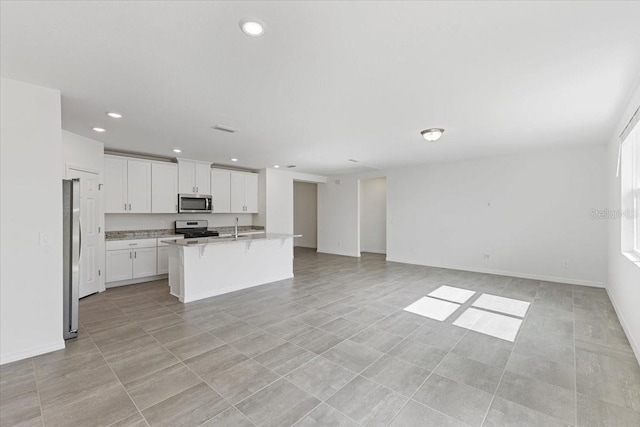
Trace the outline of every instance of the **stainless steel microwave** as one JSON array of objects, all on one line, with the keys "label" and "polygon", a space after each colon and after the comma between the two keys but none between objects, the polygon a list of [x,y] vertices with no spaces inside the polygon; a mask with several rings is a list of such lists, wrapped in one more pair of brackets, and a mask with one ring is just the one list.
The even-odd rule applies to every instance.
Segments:
[{"label": "stainless steel microwave", "polygon": [[212,213],[212,195],[187,194],[178,194],[178,213]]}]

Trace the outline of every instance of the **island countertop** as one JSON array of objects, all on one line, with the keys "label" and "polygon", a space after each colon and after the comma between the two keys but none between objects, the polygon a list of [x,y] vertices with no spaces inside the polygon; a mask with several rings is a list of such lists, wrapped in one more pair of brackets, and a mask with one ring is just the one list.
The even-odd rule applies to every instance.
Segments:
[{"label": "island countertop", "polygon": [[232,236],[225,236],[200,238],[186,239],[164,242],[172,246],[185,247],[202,246],[213,245],[230,244],[242,242],[250,242],[266,240],[275,240],[302,237],[302,235],[298,235],[279,233],[260,233],[262,234],[239,235],[237,239]]}]

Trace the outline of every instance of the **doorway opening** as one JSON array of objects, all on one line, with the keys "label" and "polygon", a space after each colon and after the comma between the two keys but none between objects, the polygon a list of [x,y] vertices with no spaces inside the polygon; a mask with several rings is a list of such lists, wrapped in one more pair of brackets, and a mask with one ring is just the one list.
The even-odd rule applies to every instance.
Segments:
[{"label": "doorway opening", "polygon": [[359,203],[360,227],[360,252],[382,254],[386,254],[387,250],[387,235],[386,228],[387,206],[387,182],[386,177],[380,177],[378,178],[364,179],[360,180],[360,199]]},{"label": "doorway opening", "polygon": [[294,234],[298,235],[302,235],[302,237],[294,239],[294,252],[311,251],[315,252],[317,248],[317,184],[314,183],[294,181],[294,192],[293,196],[294,202]]}]

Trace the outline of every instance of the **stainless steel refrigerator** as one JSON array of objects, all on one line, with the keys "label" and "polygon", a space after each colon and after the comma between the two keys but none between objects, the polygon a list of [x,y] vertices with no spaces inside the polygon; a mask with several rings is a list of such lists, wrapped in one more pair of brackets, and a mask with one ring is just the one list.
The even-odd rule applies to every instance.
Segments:
[{"label": "stainless steel refrigerator", "polygon": [[79,294],[80,266],[81,244],[80,203],[80,179],[63,180],[63,294],[63,335],[65,340],[76,338],[78,334],[78,316]]}]

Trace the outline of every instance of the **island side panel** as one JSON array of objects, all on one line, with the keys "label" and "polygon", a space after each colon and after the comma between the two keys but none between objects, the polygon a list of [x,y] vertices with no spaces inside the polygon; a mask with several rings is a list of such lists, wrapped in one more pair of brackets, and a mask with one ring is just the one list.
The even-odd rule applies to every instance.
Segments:
[{"label": "island side panel", "polygon": [[230,242],[226,244],[186,247],[182,248],[183,252],[182,279],[182,301],[186,303],[247,288],[293,277],[293,239],[289,238]]}]

